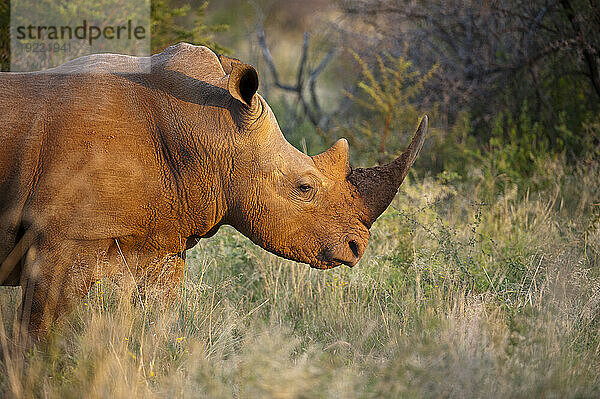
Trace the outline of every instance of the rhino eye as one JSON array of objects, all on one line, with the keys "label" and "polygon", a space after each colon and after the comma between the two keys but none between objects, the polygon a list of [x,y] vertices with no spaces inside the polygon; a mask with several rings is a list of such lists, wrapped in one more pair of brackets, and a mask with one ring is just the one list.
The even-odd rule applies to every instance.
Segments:
[{"label": "rhino eye", "polygon": [[303,176],[296,181],[293,190],[297,199],[306,202],[311,202],[315,197],[317,193],[317,186],[314,184],[318,183],[314,177],[310,176]]},{"label": "rhino eye", "polygon": [[311,185],[307,184],[302,184],[298,186],[298,190],[303,193],[307,193],[311,191],[313,188]]}]

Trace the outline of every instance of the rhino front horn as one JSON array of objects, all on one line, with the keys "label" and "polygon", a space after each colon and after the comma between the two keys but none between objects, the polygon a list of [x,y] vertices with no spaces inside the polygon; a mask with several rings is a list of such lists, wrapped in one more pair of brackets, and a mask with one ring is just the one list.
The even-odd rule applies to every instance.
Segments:
[{"label": "rhino front horn", "polygon": [[415,161],[423,145],[428,126],[428,117],[424,116],[421,121],[417,130],[408,148],[395,160],[385,165],[368,168],[359,168],[352,171],[348,178],[351,183],[357,188],[362,204],[364,217],[363,222],[369,227],[390,204],[411,167]]}]

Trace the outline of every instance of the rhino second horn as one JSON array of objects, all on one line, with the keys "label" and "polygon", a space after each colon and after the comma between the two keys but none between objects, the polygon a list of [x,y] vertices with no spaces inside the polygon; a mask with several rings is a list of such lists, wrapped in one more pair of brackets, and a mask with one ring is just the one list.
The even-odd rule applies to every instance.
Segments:
[{"label": "rhino second horn", "polygon": [[362,201],[363,214],[364,218],[363,222],[369,227],[385,210],[389,205],[395,196],[399,187],[402,183],[408,172],[415,161],[423,145],[428,126],[428,117],[424,116],[421,121],[417,130],[409,146],[397,159],[385,165],[368,168],[360,168],[353,170],[348,179],[356,188]]},{"label": "rhino second horn", "polygon": [[341,179],[343,180],[347,178],[351,170],[349,162],[349,146],[347,140],[341,137],[334,145],[324,152],[312,157],[316,167],[324,173],[335,179]]}]

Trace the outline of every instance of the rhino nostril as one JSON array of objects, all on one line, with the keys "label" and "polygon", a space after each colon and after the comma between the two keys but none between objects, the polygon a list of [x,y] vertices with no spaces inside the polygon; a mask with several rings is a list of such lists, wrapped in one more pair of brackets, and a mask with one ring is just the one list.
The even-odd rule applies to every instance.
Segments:
[{"label": "rhino nostril", "polygon": [[355,257],[358,258],[359,256],[359,250],[358,245],[354,240],[350,240],[348,243],[349,247]]}]

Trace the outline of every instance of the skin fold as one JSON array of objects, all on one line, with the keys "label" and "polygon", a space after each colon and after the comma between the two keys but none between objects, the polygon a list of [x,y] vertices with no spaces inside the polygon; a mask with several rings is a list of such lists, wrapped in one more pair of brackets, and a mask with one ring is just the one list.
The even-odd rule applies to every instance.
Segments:
[{"label": "skin fold", "polygon": [[[310,158],[287,143],[268,104],[258,93],[258,75],[253,67],[235,59],[216,55],[207,48],[181,43],[147,59],[106,53],[83,57],[43,72],[0,74],[0,140],[0,283],[23,286],[22,325],[33,336],[47,330],[51,323],[85,295],[96,280],[125,273],[134,277],[137,283],[161,286],[173,291],[183,277],[185,253],[199,238],[213,236],[221,225],[229,224],[269,252],[322,269],[356,264],[366,249],[372,223],[390,203],[421,148],[427,128],[427,117],[423,118],[413,141],[403,155],[390,164],[366,169],[350,169],[348,142],[341,138],[328,151]],[[140,64],[150,61],[151,72],[142,71]]]}]

